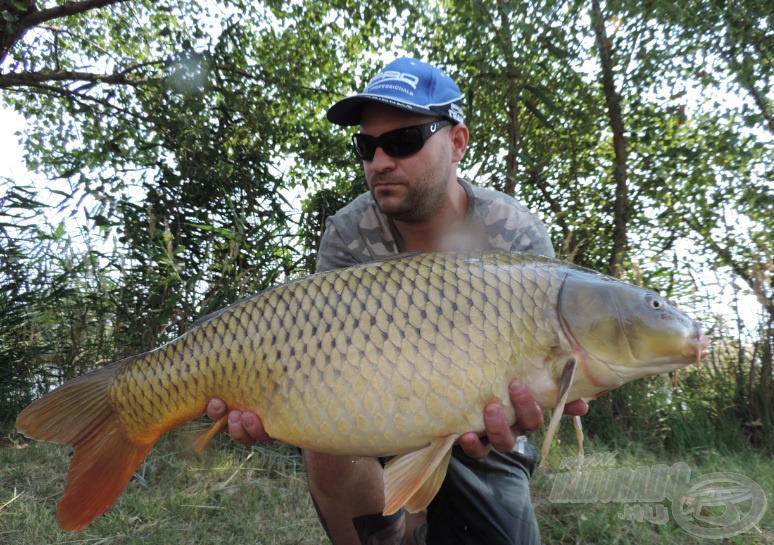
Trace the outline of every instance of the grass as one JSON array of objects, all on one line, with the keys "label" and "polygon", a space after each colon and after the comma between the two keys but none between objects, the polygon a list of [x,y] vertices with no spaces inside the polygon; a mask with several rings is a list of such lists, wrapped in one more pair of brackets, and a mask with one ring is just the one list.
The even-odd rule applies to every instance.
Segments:
[{"label": "grass", "polygon": [[192,425],[164,436],[137,472],[140,477],[131,482],[112,510],[95,520],[86,530],[76,534],[60,531],[55,520],[56,503],[64,487],[69,459],[69,448],[52,445],[22,442],[18,436],[11,436],[0,448],[0,544],[138,544],[293,544],[306,545],[329,543],[318,521],[308,494],[300,459],[293,448],[280,444],[251,451],[237,446],[225,437],[216,438],[201,456],[191,449]]},{"label": "grass", "polygon": [[[558,475],[572,470],[560,467],[563,459],[574,460],[577,448],[573,445],[559,445],[549,456],[553,469],[536,471],[531,487],[533,499],[544,543],[624,545],[646,543],[650,545],[687,545],[711,543],[757,545],[774,544],[774,465],[770,457],[742,448],[735,452],[721,452],[709,449],[678,455],[665,452],[661,449],[646,449],[640,444],[630,444],[614,450],[593,442],[586,444],[586,456],[608,454],[607,460],[612,462],[598,467],[586,467],[580,472],[601,471],[613,472],[621,468],[651,467],[661,464],[671,467],[678,462],[684,462],[690,469],[690,480],[716,472],[740,474],[755,481],[766,494],[768,507],[757,526],[742,534],[725,539],[702,538],[691,534],[676,522],[669,498],[659,502],[641,503],[606,502],[596,501],[569,503],[552,501],[551,494]],[[669,516],[665,522],[650,522],[644,519],[634,520],[627,518],[627,509],[630,515],[637,505],[643,507],[648,515]],[[719,517],[724,513],[724,508],[716,507],[702,512],[705,516]],[[753,508],[751,502],[737,504],[743,516]]]},{"label": "grass", "polygon": [[[196,423],[169,434],[154,449],[113,509],[79,534],[61,532],[55,520],[56,503],[64,487],[69,457],[68,448],[24,441],[19,435],[7,433],[0,441],[0,544],[168,544],[328,544],[307,493],[304,472],[294,448],[278,445],[250,450],[236,446],[226,437],[218,437],[201,456],[194,453],[190,446]],[[671,514],[665,525],[622,519],[624,508],[622,503],[559,503],[550,501],[555,475],[549,471],[537,470],[531,491],[545,544],[694,544],[711,542],[694,537],[679,526]],[[659,449],[633,444],[620,448],[614,460],[615,467],[686,463],[691,467],[691,478],[718,471],[739,473],[755,480],[768,495],[769,508],[757,528],[729,539],[711,543],[742,544],[774,544],[774,496],[774,467],[771,458],[743,449],[731,453],[700,449],[687,455],[674,456]],[[566,440],[552,450],[551,461],[557,472],[562,458],[575,455],[571,442]],[[592,441],[587,452],[606,452],[611,450]],[[669,508],[669,500],[661,503]]]}]

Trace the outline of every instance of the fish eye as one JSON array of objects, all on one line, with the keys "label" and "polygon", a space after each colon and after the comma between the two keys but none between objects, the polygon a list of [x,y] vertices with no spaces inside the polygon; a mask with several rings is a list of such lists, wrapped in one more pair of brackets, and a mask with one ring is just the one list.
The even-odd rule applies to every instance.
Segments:
[{"label": "fish eye", "polygon": [[650,307],[654,310],[660,310],[666,306],[666,302],[661,298],[654,296],[650,295],[646,297],[646,301]]}]

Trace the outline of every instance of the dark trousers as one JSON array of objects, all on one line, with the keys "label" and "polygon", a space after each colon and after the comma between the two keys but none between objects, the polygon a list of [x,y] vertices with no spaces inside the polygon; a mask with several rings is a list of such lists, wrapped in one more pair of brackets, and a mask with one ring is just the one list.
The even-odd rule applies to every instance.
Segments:
[{"label": "dark trousers", "polygon": [[455,444],[447,474],[438,494],[428,508],[427,545],[540,545],[540,534],[530,496],[529,483],[536,464],[537,454],[533,446],[525,443],[524,454],[514,452],[503,454],[493,450],[487,458],[480,461],[469,458]]}]

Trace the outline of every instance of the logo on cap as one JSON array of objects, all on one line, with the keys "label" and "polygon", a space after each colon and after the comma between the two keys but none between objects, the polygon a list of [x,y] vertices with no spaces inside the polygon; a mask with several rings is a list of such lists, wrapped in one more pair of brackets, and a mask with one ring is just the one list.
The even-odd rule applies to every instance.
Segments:
[{"label": "logo on cap", "polygon": [[409,85],[412,89],[416,90],[420,78],[412,74],[389,70],[378,73],[369,83],[366,90],[366,93],[370,91],[376,84],[383,83],[390,81],[395,81]]},{"label": "logo on cap", "polygon": [[457,104],[450,105],[448,113],[449,117],[460,123],[464,122],[464,115],[461,107]]}]

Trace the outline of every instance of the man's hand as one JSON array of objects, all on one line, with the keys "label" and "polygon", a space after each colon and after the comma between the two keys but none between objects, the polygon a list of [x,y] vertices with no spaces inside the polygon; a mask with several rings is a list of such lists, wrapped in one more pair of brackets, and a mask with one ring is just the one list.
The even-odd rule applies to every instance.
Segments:
[{"label": "man's hand", "polygon": [[[272,442],[273,440],[266,432],[260,419],[254,412],[243,412],[236,410],[229,411],[228,424],[228,431],[234,440],[239,443],[249,447],[258,442]],[[212,398],[207,405],[207,416],[214,421],[218,421],[225,415],[228,409],[225,403],[219,398]]]},{"label": "man's hand", "polygon": [[[543,425],[543,412],[531,392],[522,382],[517,379],[511,382],[509,386],[510,399],[516,413],[517,421],[512,427],[508,426],[502,404],[495,402],[491,402],[486,405],[484,413],[484,424],[489,445],[485,444],[477,434],[472,432],[464,434],[459,438],[459,443],[463,450],[469,457],[479,459],[486,457],[492,448],[504,453],[510,451],[515,447],[517,436],[539,428]],[[582,416],[589,410],[586,402],[582,400],[577,400],[566,405],[564,413],[571,416]]]}]

